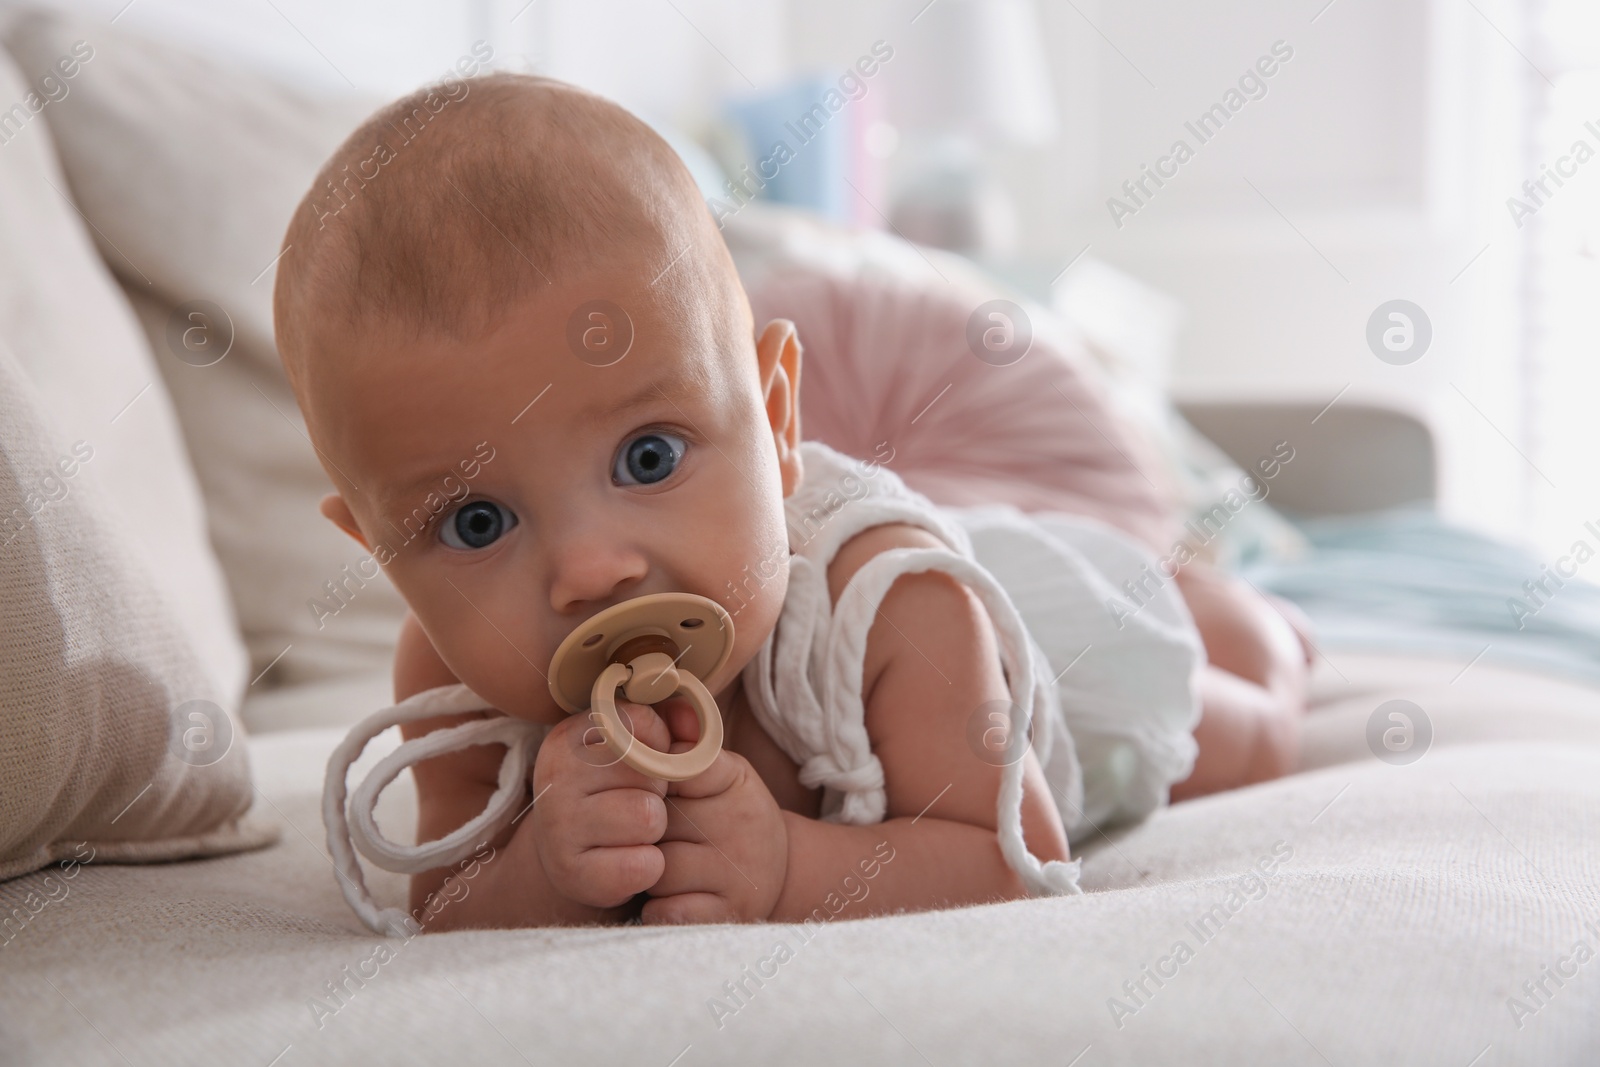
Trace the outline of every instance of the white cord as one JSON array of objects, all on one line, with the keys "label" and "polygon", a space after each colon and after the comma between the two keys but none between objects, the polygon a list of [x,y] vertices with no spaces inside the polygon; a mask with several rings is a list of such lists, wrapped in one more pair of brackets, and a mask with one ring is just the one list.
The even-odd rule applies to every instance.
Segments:
[{"label": "white cord", "polygon": [[[451,865],[467,857],[511,820],[523,797],[533,756],[550,727],[498,714],[405,741],[373,768],[346,803],[348,771],[369,743],[384,731],[405,723],[449,714],[488,709],[488,703],[463,684],[427,690],[367,717],[355,726],[329,757],[322,806],[328,848],[345,899],[367,927],[378,933],[409,939],[417,930],[417,921],[403,909],[378,907],[367,888],[356,850],[377,866],[398,873],[414,873]],[[380,794],[403,770],[420,761],[481,744],[506,744],[497,788],[481,813],[441,839],[412,846],[399,845],[383,837],[376,824],[375,810]]]},{"label": "white cord", "polygon": [[[824,572],[800,555],[791,560],[790,587],[777,631],[743,675],[752,712],[781,747],[800,764],[802,784],[825,786],[842,794],[837,821],[866,825],[884,819],[887,801],[883,771],[867,734],[861,683],[866,640],[881,604],[895,580],[905,574],[942,570],[964,583],[978,596],[993,622],[1014,703],[1025,716],[1017,728],[1030,732],[1036,715],[1049,714],[1047,695],[1035,675],[1035,647],[1005,588],[976,562],[946,548],[897,548],[880,553],[857,569],[829,615]],[[1026,848],[1021,825],[1024,760],[1018,757],[1003,768],[997,803],[997,833],[1003,856],[1033,895],[1079,895],[1081,861],[1041,860]]]}]

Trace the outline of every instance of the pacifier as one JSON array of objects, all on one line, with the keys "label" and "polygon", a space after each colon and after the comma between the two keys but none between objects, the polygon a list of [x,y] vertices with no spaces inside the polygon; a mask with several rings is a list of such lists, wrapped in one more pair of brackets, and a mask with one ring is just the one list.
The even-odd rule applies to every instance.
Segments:
[{"label": "pacifier", "polygon": [[[560,706],[570,713],[591,712],[609,749],[618,759],[646,776],[680,782],[700,774],[714,761],[723,744],[723,723],[716,702],[702,681],[721,669],[731,656],[734,634],[731,616],[719,603],[697,594],[670,592],[642,596],[600,611],[569,634],[553,654],[548,675],[549,691]],[[652,706],[679,694],[688,697],[699,722],[699,739],[689,752],[664,753],[634,739],[615,707],[618,690],[630,701]]]}]

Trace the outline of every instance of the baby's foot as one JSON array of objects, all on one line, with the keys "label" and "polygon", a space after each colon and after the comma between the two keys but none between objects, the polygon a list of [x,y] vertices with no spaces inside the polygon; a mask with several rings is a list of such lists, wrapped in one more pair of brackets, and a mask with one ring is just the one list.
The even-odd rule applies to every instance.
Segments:
[{"label": "baby's foot", "polygon": [[1305,612],[1296,604],[1280,596],[1268,594],[1265,598],[1285,619],[1294,631],[1301,644],[1306,666],[1310,667],[1314,664],[1317,652],[1311,636],[1315,631],[1315,624]]}]

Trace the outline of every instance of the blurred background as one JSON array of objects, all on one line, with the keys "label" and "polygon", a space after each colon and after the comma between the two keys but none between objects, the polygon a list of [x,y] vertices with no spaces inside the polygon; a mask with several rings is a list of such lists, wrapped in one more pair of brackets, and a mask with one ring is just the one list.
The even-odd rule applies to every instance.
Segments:
[{"label": "blurred background", "polygon": [[[440,76],[478,40],[493,46],[495,68],[547,73],[605,93],[672,134],[694,164],[715,212],[735,211],[751,195],[812,207],[838,219],[962,251],[1043,301],[1090,321],[1130,278],[1165,295],[1129,341],[1178,398],[1380,403],[1419,415],[1439,442],[1440,508],[1446,517],[1553,554],[1565,551],[1600,510],[1592,459],[1600,452],[1595,321],[1600,309],[1593,238],[1600,216],[1600,12],[1581,0],[1080,0],[810,0],[83,0],[60,4],[141,32],[346,93],[387,97]],[[773,159],[778,140],[805,149]],[[1395,319],[1384,304],[1409,301]]]}]

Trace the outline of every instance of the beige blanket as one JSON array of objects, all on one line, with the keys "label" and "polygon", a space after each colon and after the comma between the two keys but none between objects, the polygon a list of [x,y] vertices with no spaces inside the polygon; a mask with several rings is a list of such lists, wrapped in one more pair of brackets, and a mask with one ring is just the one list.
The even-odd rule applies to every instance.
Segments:
[{"label": "beige blanket", "polygon": [[[472,932],[386,942],[365,933],[344,906],[324,854],[317,805],[323,761],[338,731],[294,731],[253,739],[259,810],[288,823],[282,843],[259,853],[156,867],[83,866],[0,884],[0,906],[13,917],[0,954],[5,1061],[90,1064],[641,1063],[1129,1064],[1594,1064],[1600,1060],[1600,962],[1577,962],[1576,945],[1600,946],[1600,692],[1477,666],[1452,685],[1460,665],[1343,656],[1319,673],[1311,762],[1356,756],[1372,708],[1400,695],[1425,707],[1435,731],[1431,751],[1409,767],[1364,758],[1171,809],[1086,853],[1087,895],[852,921],[849,903],[817,929],[770,925]],[[385,801],[386,830],[406,832],[411,800],[397,789]],[[399,901],[400,880],[377,872],[378,896]],[[1491,718],[1515,741],[1489,742]]]}]

